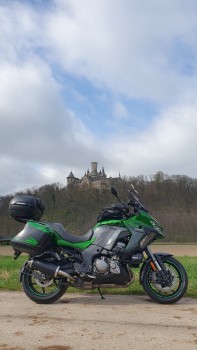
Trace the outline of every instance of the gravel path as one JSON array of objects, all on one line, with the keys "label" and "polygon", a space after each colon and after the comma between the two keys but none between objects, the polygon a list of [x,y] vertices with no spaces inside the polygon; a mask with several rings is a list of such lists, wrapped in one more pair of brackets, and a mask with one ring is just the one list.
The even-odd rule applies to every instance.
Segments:
[{"label": "gravel path", "polygon": [[184,298],[176,304],[164,306],[153,302],[145,296],[123,296],[107,295],[105,300],[101,300],[99,295],[83,294],[66,294],[57,302],[51,305],[39,305],[32,302],[21,292],[0,292],[0,313],[1,317],[0,330],[0,350],[82,350],[120,350],[135,349],[139,350],[156,349],[163,349],[196,350],[197,346],[197,299],[188,298]]},{"label": "gravel path", "polygon": [[[39,305],[32,302],[21,292],[8,292],[2,291],[0,295],[0,350],[102,350],[125,350],[129,349],[146,350],[150,348],[155,349],[166,349],[193,350],[197,348],[197,299],[184,298],[176,304],[164,306],[153,302],[146,296],[125,296],[107,295],[105,300],[100,300],[99,295],[83,294],[66,294],[57,302],[51,305]],[[197,245],[163,245],[159,246],[152,246],[154,251],[168,252],[178,256],[184,255],[197,256]],[[0,255],[12,255],[14,250],[9,246],[0,246]]]},{"label": "gravel path", "polygon": [[[192,256],[196,257],[197,255],[197,244],[187,245],[181,245],[175,244],[171,245],[167,244],[164,244],[160,245],[151,245],[151,247],[154,251],[167,252],[175,255],[176,256]],[[0,245],[0,256],[13,255],[13,250],[11,246],[2,245],[1,247]]]}]

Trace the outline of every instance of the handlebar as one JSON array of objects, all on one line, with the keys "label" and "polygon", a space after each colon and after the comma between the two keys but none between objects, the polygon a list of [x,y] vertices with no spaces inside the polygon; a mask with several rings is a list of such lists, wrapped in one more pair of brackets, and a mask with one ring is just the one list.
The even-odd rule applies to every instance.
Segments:
[{"label": "handlebar", "polygon": [[137,212],[141,210],[147,212],[148,212],[148,210],[139,199],[139,195],[137,191],[135,189],[133,185],[131,185],[131,190],[129,192],[129,200],[127,204],[127,205],[121,201],[121,200],[118,196],[117,190],[113,187],[111,187],[111,193],[118,199],[120,203],[119,205],[122,206],[127,206],[129,205],[133,207],[134,208],[134,212]]}]

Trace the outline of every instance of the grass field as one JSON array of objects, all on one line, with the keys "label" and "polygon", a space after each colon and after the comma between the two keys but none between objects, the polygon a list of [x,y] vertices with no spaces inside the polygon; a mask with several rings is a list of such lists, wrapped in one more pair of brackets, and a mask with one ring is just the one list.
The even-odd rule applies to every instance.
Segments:
[{"label": "grass field", "polygon": [[[20,268],[27,259],[27,256],[20,256],[17,260],[13,260],[13,257],[9,256],[0,256],[0,290],[5,290],[18,291],[22,289],[19,280],[19,272]],[[189,282],[188,289],[186,295],[192,297],[197,297],[197,257],[182,256],[177,258],[183,265],[187,271]],[[135,280],[133,284],[127,288],[111,289],[105,290],[105,293],[122,294],[145,294],[139,282],[139,269],[132,269],[135,274]],[[75,291],[79,292],[78,289],[69,288],[68,292],[69,291],[75,292]]]},{"label": "grass field", "polygon": [[[197,257],[197,243],[189,244],[163,243],[164,244],[159,243],[161,244],[152,244],[151,247],[153,251],[167,252],[172,254],[175,256],[182,256]],[[0,256],[13,256],[14,251],[11,245],[0,245]]]}]

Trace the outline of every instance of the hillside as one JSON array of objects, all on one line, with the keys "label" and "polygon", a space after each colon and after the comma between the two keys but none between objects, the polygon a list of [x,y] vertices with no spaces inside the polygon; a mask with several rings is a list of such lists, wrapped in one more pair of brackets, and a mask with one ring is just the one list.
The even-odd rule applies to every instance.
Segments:
[{"label": "hillside", "polygon": [[[165,242],[184,242],[186,243],[197,242],[197,180],[184,176],[177,175],[173,176],[166,175],[158,171],[155,175],[148,179],[143,176],[124,178],[121,183],[117,182],[112,183],[118,190],[119,195],[126,203],[127,199],[127,192],[132,182],[140,194],[141,199],[149,209],[151,214],[159,221],[164,228],[166,233]],[[67,230],[75,234],[80,235],[84,233],[95,225],[97,217],[102,208],[116,202],[116,198],[111,195],[110,190],[103,190],[91,189],[84,191],[79,191],[75,187],[68,189],[56,183],[55,184],[47,185],[37,188],[29,189],[23,193],[36,196],[42,198],[46,205],[46,210],[42,220],[49,222],[59,222],[63,224]],[[15,235],[23,226],[23,224],[18,223],[9,217],[8,212],[9,201],[14,197],[9,195],[0,197],[0,235],[8,234]]]}]

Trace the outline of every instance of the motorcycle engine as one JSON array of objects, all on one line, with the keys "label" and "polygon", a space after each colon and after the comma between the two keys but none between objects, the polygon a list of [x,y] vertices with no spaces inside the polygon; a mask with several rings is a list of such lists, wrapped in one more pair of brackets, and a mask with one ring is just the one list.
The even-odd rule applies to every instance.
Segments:
[{"label": "motorcycle engine", "polygon": [[116,274],[120,274],[119,262],[118,261],[114,259],[110,259],[106,257],[102,256],[101,258],[96,258],[93,264],[93,269],[95,273],[103,274],[107,274],[111,273]]}]

